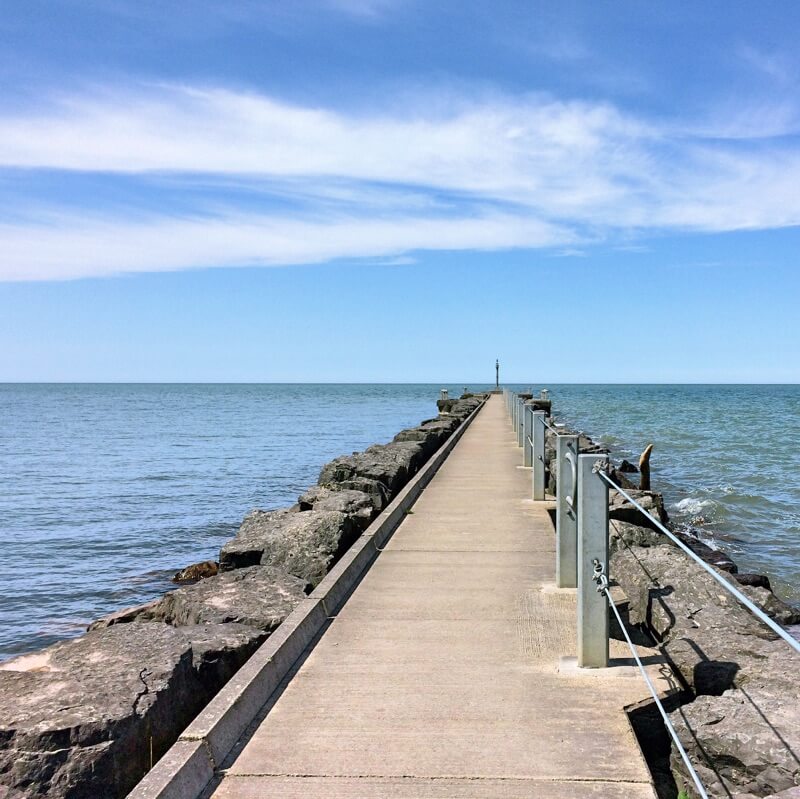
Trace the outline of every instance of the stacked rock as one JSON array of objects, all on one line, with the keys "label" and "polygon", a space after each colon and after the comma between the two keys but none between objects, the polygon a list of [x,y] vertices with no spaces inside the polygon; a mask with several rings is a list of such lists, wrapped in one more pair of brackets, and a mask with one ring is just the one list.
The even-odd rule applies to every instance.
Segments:
[{"label": "stacked rock", "polygon": [[252,511],[246,515],[236,536],[222,547],[218,563],[194,564],[175,576],[190,583],[144,605],[126,609],[93,622],[84,636],[0,664],[0,796],[113,799],[125,796],[176,739],[192,719],[320,581],[347,549],[455,430],[484,400],[483,394],[450,401],[437,418],[400,432],[392,442],[336,459],[322,468],[318,484],[304,493],[292,508]]}]

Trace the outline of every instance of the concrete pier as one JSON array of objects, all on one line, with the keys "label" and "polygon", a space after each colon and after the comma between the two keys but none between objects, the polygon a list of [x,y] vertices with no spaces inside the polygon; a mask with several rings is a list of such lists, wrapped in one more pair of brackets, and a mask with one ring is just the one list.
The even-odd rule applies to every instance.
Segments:
[{"label": "concrete pier", "polygon": [[576,668],[576,591],[555,587],[556,555],[552,503],[530,501],[531,478],[505,414],[503,398],[493,394],[330,625],[218,772],[222,778],[212,791],[216,799],[259,799],[263,797],[353,799],[408,799],[512,797],[600,797],[655,798],[649,774],[623,709],[648,697],[646,686],[631,665],[626,645],[611,641],[612,668],[589,671]]}]

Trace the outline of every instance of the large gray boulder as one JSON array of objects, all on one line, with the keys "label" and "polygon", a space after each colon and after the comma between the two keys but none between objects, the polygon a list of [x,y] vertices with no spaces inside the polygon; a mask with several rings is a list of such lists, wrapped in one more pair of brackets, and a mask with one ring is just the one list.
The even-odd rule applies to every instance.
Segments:
[{"label": "large gray boulder", "polygon": [[345,484],[360,477],[384,485],[390,498],[394,497],[405,485],[426,459],[423,448],[419,442],[393,442],[385,445],[375,445],[360,453],[338,457],[323,467],[318,481],[319,485],[330,487],[335,484]]},{"label": "large gray boulder", "polygon": [[[696,698],[670,715],[711,796],[727,797],[736,792],[763,798],[800,783],[800,763],[794,753],[800,751],[800,707],[796,700],[800,657],[732,596],[719,583],[667,539],[641,527],[617,523],[611,547],[611,574],[628,596],[630,622],[641,625],[662,642],[661,647],[680,679]],[[745,586],[744,592],[759,597],[765,610],[772,606],[763,587]],[[685,784],[689,784],[680,759],[673,752],[672,767]],[[719,575],[737,585],[734,575],[718,569]],[[774,598],[779,611],[785,604]]]},{"label": "large gray boulder", "polygon": [[[616,520],[647,527],[655,527],[651,519],[630,502],[620,493],[612,489],[609,492],[609,518]],[[659,492],[637,490],[626,491],[646,511],[661,523],[665,524],[670,520],[664,506],[663,497]]]},{"label": "large gray boulder", "polygon": [[156,622],[115,625],[0,664],[0,785],[23,792],[26,797],[52,797],[56,799],[114,799],[125,796],[147,771],[152,763],[161,756],[190,721],[263,640],[265,633],[237,624],[215,625],[176,628]]},{"label": "large gray boulder", "polygon": [[175,626],[238,623],[266,632],[273,632],[307,595],[308,583],[275,567],[254,566],[223,573],[203,580],[195,584],[169,592],[151,613],[162,620]]},{"label": "large gray boulder", "polygon": [[667,543],[648,547],[636,546],[617,548],[611,558],[611,576],[620,583],[630,602],[630,618],[632,623],[641,625],[662,642],[662,649],[687,685],[697,694],[720,694],[741,681],[762,673],[769,655],[786,648],[773,632],[756,618],[727,592],[709,575],[677,548]]},{"label": "large gray boulder", "polygon": [[422,447],[426,457],[430,457],[447,439],[458,426],[458,420],[454,417],[443,417],[438,419],[426,421],[416,427],[403,430],[394,437],[394,442],[418,442]]},{"label": "large gray boulder", "polygon": [[[732,689],[717,697],[701,696],[670,715],[681,741],[711,796],[727,797],[734,793],[743,793],[755,797],[773,796],[800,784],[800,760],[796,754],[800,749],[800,715],[798,711],[796,690],[788,682],[783,685],[790,693],[781,693],[774,684],[756,683]],[[682,761],[676,750],[672,752],[672,769],[688,780]]]},{"label": "large gray boulder", "polygon": [[276,567],[314,586],[319,583],[331,567],[352,544],[359,532],[352,519],[342,513],[334,511],[313,511],[298,512],[254,510],[246,516],[236,537],[223,546],[220,553],[220,571],[223,572],[256,564]]},{"label": "large gray boulder", "polygon": [[333,511],[342,513],[351,518],[358,529],[362,532],[378,514],[382,507],[371,495],[366,492],[342,488],[337,484],[335,488],[329,488],[321,486],[314,486],[300,496],[298,503],[301,511],[315,510],[320,511]]}]

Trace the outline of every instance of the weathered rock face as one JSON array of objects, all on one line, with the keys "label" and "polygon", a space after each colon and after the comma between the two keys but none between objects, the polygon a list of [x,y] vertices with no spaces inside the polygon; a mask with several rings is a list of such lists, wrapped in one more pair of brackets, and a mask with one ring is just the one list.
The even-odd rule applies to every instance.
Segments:
[{"label": "weathered rock face", "polygon": [[152,612],[155,617],[175,626],[238,623],[266,632],[273,632],[306,596],[307,582],[274,567],[254,566],[223,573],[187,587],[169,592]]},{"label": "weathered rock face", "polygon": [[178,628],[152,622],[115,625],[7,662],[0,667],[0,783],[29,797],[51,797],[69,799],[115,798],[124,796],[149,769],[151,745],[154,759],[158,759],[198,711],[247,658],[265,636],[254,629],[234,624]]},{"label": "weathered rock face", "polygon": [[675,547],[667,543],[648,547],[637,546],[617,548],[611,560],[612,575],[622,586],[629,600],[632,623],[643,625],[663,643],[663,649],[686,684],[698,694],[719,694],[762,670],[764,660],[770,655],[785,648],[771,631],[734,599],[712,578]]},{"label": "weathered rock face", "polygon": [[220,554],[220,568],[223,572],[257,563],[278,568],[314,586],[320,581],[331,567],[353,542],[358,534],[358,529],[349,516],[335,511],[308,511],[295,513],[284,511],[262,511],[256,510],[246,516],[236,537],[224,545]]},{"label": "weathered rock face", "polygon": [[[609,493],[609,518],[645,527],[653,526],[650,519],[618,492],[612,489]],[[662,495],[651,491],[641,491],[637,489],[627,492],[647,511],[665,525],[669,520],[664,505]]]},{"label": "weathered rock face", "polygon": [[426,459],[423,448],[418,442],[394,442],[390,444],[372,446],[363,452],[337,458],[324,466],[318,481],[319,485],[330,487],[335,484],[345,485],[349,488],[354,485],[352,481],[360,478],[373,481],[385,487],[389,498],[394,497],[405,485]]},{"label": "weathered rock face", "polygon": [[[676,730],[690,757],[697,766],[698,774],[712,797],[728,797],[732,793],[740,792],[756,797],[767,797],[800,785],[800,762],[796,754],[800,740],[800,715],[797,710],[796,693],[782,696],[766,684],[756,684],[737,689],[733,689],[718,697],[702,696],[670,715]],[[682,774],[684,765],[675,751],[672,758],[673,769]]]},{"label": "weathered rock face", "polygon": [[315,510],[320,511],[333,511],[342,513],[351,518],[359,531],[363,531],[380,511],[379,505],[371,495],[365,492],[347,489],[337,490],[320,486],[314,486],[303,494],[298,501],[301,511]]},{"label": "weathered rock face", "polygon": [[395,435],[394,442],[415,442],[420,444],[426,457],[430,457],[446,440],[458,425],[458,420],[454,417],[444,417],[440,419],[427,421],[414,428],[406,429]]},{"label": "weathered rock face", "polygon": [[270,525],[279,526],[296,513],[288,508],[270,511],[254,510],[246,514],[235,537],[223,545],[220,552],[219,567],[220,572],[256,565],[260,564],[266,542],[265,529]]},{"label": "weathered rock face", "polygon": [[157,617],[157,610],[162,602],[159,598],[146,603],[125,608],[110,614],[94,621],[88,625],[87,631],[102,629],[118,624],[123,624],[138,621],[155,620]]},{"label": "weathered rock face", "polygon": [[437,407],[442,415],[449,415],[458,417],[462,419],[467,417],[482,401],[484,395],[474,395],[469,397],[448,399],[444,400],[437,400]]},{"label": "weathered rock face", "polygon": [[[800,750],[800,707],[796,701],[800,658],[684,553],[653,530],[619,522],[612,526],[611,574],[622,586],[630,601],[630,618],[656,635],[673,667],[697,698],[670,714],[683,742],[712,796],[726,797],[737,792],[763,798],[800,782],[800,762],[793,753]],[[763,587],[749,586],[742,588],[768,612],[793,612]],[[687,778],[679,757],[673,752],[673,770]],[[719,571],[728,581],[736,578],[727,572]]]},{"label": "weathered rock face", "polygon": [[172,580],[177,583],[192,582],[216,575],[219,570],[219,564],[215,561],[204,561],[199,563],[193,564],[180,570],[173,576]]}]

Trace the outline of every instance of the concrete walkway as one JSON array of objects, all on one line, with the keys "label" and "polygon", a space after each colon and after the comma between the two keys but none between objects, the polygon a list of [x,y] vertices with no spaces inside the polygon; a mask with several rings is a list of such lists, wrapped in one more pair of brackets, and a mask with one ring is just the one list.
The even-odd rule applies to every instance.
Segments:
[{"label": "concrete walkway", "polygon": [[[648,697],[643,680],[624,667],[590,671],[559,667],[561,657],[575,654],[575,591],[554,589],[554,530],[546,505],[530,501],[530,470],[523,469],[500,396],[492,396],[340,612],[249,737],[236,750],[213,794],[216,799],[298,798],[397,799],[547,797],[652,799],[656,794],[622,707]],[[627,648],[612,641],[612,655],[627,655]]]}]

